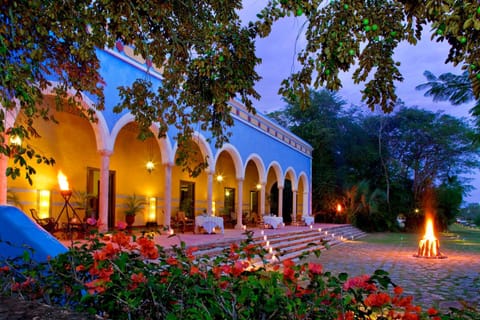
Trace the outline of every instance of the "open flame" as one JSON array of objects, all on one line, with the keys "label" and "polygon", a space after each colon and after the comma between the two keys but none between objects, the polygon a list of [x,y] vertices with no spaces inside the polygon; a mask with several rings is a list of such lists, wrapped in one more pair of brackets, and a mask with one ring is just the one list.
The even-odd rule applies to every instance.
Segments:
[{"label": "open flame", "polygon": [[61,170],[60,170],[57,175],[57,178],[59,186],[61,191],[66,191],[70,190],[69,188],[69,184],[67,178],[63,173]]},{"label": "open flame", "polygon": [[422,251],[424,252],[426,256],[436,256],[438,251],[438,247],[437,242],[438,244],[438,240],[435,236],[434,231],[433,220],[431,217],[427,217],[426,221],[425,234],[422,240],[420,240],[419,245],[419,249],[423,249]]},{"label": "open flame", "polygon": [[426,215],[425,233],[423,237],[419,242],[418,253],[414,257],[433,258],[447,258],[441,254],[439,248],[439,240],[435,237],[434,226],[434,221],[432,215]]}]

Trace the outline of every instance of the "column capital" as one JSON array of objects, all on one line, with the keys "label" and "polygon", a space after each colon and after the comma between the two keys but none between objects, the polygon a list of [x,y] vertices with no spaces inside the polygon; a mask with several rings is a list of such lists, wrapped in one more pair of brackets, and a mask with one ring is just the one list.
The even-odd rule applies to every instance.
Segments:
[{"label": "column capital", "polygon": [[175,164],[171,162],[167,162],[162,164],[166,167],[170,167],[171,169],[174,165]]},{"label": "column capital", "polygon": [[110,157],[113,153],[113,150],[101,149],[102,150],[98,150],[98,153],[102,156]]}]

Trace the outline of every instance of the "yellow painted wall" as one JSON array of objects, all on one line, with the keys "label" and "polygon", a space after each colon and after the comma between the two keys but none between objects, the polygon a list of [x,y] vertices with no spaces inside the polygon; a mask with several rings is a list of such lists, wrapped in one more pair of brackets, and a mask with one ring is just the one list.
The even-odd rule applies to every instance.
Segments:
[{"label": "yellow painted wall", "polygon": [[[55,112],[55,117],[59,123],[37,119],[34,126],[41,138],[34,138],[22,143],[32,145],[36,151],[48,157],[54,157],[56,164],[52,166],[31,162],[37,172],[33,177],[33,182],[31,186],[24,177],[13,180],[9,178],[7,182],[10,190],[15,192],[24,204],[26,211],[30,208],[37,208],[37,190],[51,190],[51,216],[57,216],[65,203],[59,192],[57,177],[58,171],[62,170],[67,177],[71,189],[86,191],[86,167],[99,167],[99,158],[96,148],[94,132],[88,120],[67,112]],[[53,103],[47,98],[45,103]],[[13,165],[13,161],[9,160],[9,166]],[[24,118],[20,115],[17,122]]]},{"label": "yellow painted wall", "polygon": [[[224,215],[225,188],[231,188],[235,189],[235,208],[230,208],[235,212],[238,202],[238,185],[236,179],[236,174],[235,167],[233,161],[231,157],[227,152],[223,151],[219,156],[217,160],[215,171],[212,191],[213,193],[213,200],[215,203],[215,208],[216,210],[215,215],[219,216]],[[220,175],[223,177],[223,181],[218,181],[216,177]]]},{"label": "yellow painted wall", "polygon": [[[116,171],[116,221],[124,221],[124,203],[127,196],[134,194],[143,197],[147,202],[150,197],[157,197],[157,206],[156,215],[161,214],[161,209],[164,205],[163,200],[164,181],[165,181],[164,167],[161,163],[161,154],[157,143],[154,138],[150,138],[144,141],[138,139],[138,128],[134,123],[130,123],[120,130],[114,145],[114,152],[111,157],[110,162],[110,170]],[[148,204],[143,213],[137,214],[134,225],[144,225],[148,220]],[[146,163],[151,159],[155,164],[155,168],[150,174],[146,168]]]},{"label": "yellow painted wall", "polygon": [[[194,209],[196,215],[202,212],[203,209],[207,207],[207,200],[208,178],[207,174],[203,171],[196,177],[190,177],[187,171],[182,171],[182,168],[176,165],[172,169],[172,216],[176,214],[177,211],[179,211],[180,193],[180,181],[182,180],[196,183],[195,184],[195,202]],[[203,161],[201,152],[198,146],[194,143],[192,143],[191,146],[196,153],[195,158],[191,161],[198,163],[201,161]]]}]

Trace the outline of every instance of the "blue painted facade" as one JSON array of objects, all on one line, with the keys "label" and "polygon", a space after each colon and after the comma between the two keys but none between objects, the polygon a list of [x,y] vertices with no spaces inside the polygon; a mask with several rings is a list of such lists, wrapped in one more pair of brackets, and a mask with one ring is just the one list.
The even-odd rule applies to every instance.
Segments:
[{"label": "blue painted facade", "polygon": [[[154,67],[148,69],[145,61],[133,55],[131,48],[118,46],[114,49],[98,50],[98,56],[101,62],[101,75],[105,82],[105,110],[97,113],[97,123],[83,124],[69,115],[63,114],[70,127],[50,129],[50,141],[61,144],[71,126],[79,125],[69,136],[71,141],[64,141],[63,146],[51,150],[60,159],[71,159],[58,165],[66,168],[68,175],[83,178],[85,169],[97,168],[96,172],[88,171],[87,175],[91,180],[90,173],[95,181],[87,181],[87,192],[96,194],[96,215],[109,227],[114,226],[116,221],[122,220],[127,195],[135,193],[153,200],[154,210],[148,209],[135,223],[141,225],[149,222],[167,226],[171,225],[176,213],[184,207],[185,197],[190,197],[193,202],[189,216],[193,218],[201,212],[227,217],[226,208],[232,211],[235,227],[242,228],[244,222],[252,223],[260,221],[263,215],[272,213],[283,217],[286,222],[295,222],[311,214],[311,163],[312,146],[261,114],[251,115],[239,101],[230,101],[234,121],[230,141],[220,149],[216,149],[213,142],[207,142],[211,133],[199,131],[194,133],[194,142],[203,157],[208,159],[209,166],[198,178],[187,177],[175,164],[176,143],[173,137],[175,132],[173,127],[166,138],[155,139],[155,146],[151,152],[156,159],[155,171],[146,173],[139,165],[144,147],[132,138],[133,116],[126,111],[121,114],[115,114],[112,109],[119,102],[118,87],[129,84],[138,78],[147,78],[155,85],[161,86],[161,71]],[[22,187],[15,181],[8,181],[8,189],[25,194],[24,206],[39,207],[38,201],[26,196],[40,189],[52,190],[50,215],[54,216],[62,202],[54,185],[42,182],[51,179],[52,172],[46,172],[33,187]],[[93,105],[94,98],[86,96],[83,102],[88,106]],[[234,192],[236,198],[230,201],[225,193],[230,190]],[[86,137],[76,142],[76,132],[81,132]],[[73,183],[78,187],[85,183],[78,178]],[[71,148],[70,143],[74,143],[82,148]],[[43,143],[42,147],[47,150],[51,145]],[[150,129],[155,133],[157,128],[154,124]],[[220,182],[220,175],[225,175],[225,180]],[[189,193],[184,190],[188,185],[191,189]]]}]

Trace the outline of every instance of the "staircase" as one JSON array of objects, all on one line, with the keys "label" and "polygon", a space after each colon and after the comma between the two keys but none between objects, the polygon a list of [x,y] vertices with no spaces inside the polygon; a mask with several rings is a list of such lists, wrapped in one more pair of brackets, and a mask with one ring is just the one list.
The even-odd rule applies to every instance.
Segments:
[{"label": "staircase", "polygon": [[[268,251],[271,246],[271,253],[269,256],[270,260],[273,254],[276,259],[270,261],[273,263],[289,259],[294,261],[298,261],[303,253],[318,250],[325,250],[327,246],[330,247],[341,244],[346,241],[351,241],[366,236],[366,233],[350,225],[333,225],[322,229],[306,227],[303,229],[296,228],[295,230],[278,233],[274,233],[266,235],[256,235],[260,232],[256,232],[253,238],[254,243],[264,246]],[[195,253],[196,256],[207,257],[214,257],[222,254],[224,250],[229,248],[232,243],[238,243],[241,241],[232,239],[209,244],[197,245],[198,250]],[[267,248],[267,240],[270,244]]]}]

